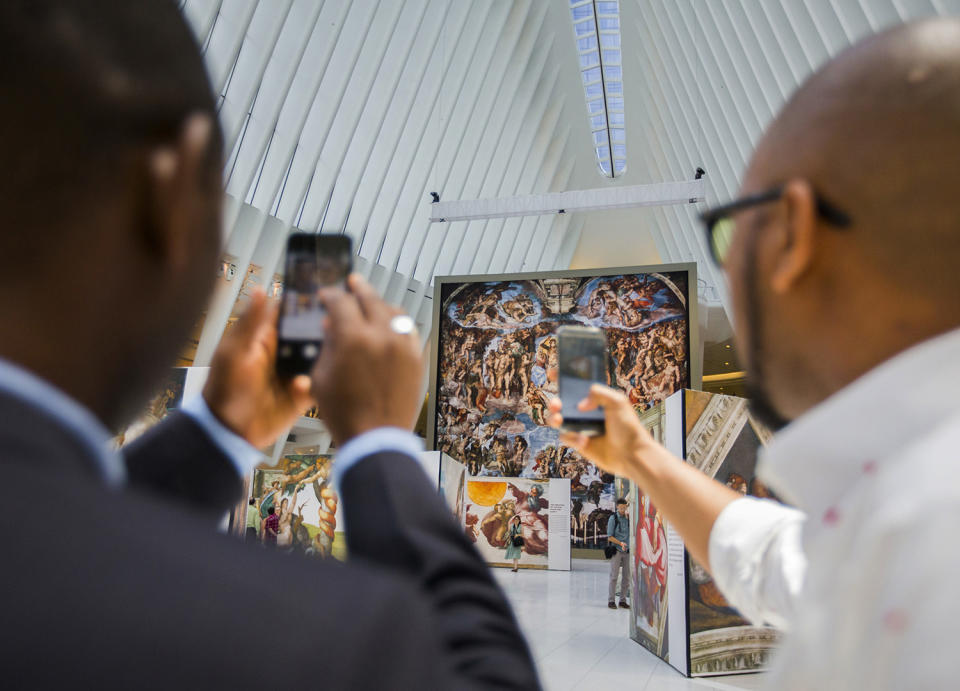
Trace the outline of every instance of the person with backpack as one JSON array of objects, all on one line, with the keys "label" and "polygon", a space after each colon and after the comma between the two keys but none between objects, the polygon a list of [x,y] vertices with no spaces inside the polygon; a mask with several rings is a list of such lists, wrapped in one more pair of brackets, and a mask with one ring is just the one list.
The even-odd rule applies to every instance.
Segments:
[{"label": "person with backpack", "polygon": [[609,556],[611,565],[608,599],[608,608],[617,609],[616,599],[618,570],[620,573],[620,590],[619,607],[624,608],[629,608],[628,597],[630,578],[629,551],[629,540],[630,520],[627,514],[628,503],[626,499],[621,498],[616,501],[616,512],[610,516],[607,526],[608,543],[607,552]]}]

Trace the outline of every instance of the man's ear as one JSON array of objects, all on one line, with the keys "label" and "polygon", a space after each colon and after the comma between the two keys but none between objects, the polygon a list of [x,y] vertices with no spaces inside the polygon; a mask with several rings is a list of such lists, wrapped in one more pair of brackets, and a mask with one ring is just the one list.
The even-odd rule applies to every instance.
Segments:
[{"label": "man's ear", "polygon": [[783,221],[782,241],[776,244],[770,276],[770,287],[775,293],[782,294],[790,290],[810,269],[814,258],[816,237],[818,230],[815,195],[812,187],[808,181],[801,179],[792,179],[785,184],[780,202]]},{"label": "man's ear", "polygon": [[172,143],[153,149],[148,155],[146,177],[146,221],[143,225],[146,246],[155,254],[157,261],[174,270],[179,270],[188,264],[197,242],[198,219],[202,218],[209,203],[206,199],[209,185],[205,178],[208,174],[209,154],[214,134],[214,122],[207,113],[195,113],[185,120],[177,137]]}]

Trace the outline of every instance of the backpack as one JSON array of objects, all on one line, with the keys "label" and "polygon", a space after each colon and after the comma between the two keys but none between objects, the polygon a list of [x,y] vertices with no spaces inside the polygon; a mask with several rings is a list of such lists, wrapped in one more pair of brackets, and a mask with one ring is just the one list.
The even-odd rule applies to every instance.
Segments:
[{"label": "backpack", "polygon": [[[606,559],[610,559],[620,550],[614,545],[608,543],[604,550],[604,555]],[[615,513],[614,517],[616,529],[619,530],[619,515]]]}]

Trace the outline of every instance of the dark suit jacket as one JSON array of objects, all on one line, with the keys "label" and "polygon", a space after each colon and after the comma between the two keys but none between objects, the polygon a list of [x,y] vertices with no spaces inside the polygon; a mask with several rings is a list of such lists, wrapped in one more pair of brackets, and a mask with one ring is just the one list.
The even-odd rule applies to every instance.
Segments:
[{"label": "dark suit jacket", "polygon": [[348,565],[276,553],[213,531],[209,514],[237,502],[240,482],[226,458],[188,417],[177,414],[126,450],[130,481],[125,489],[108,489],[92,471],[94,460],[72,434],[42,412],[0,394],[0,466],[3,472],[3,557],[0,561],[0,685],[7,688],[244,689],[416,689],[539,688],[534,665],[508,604],[483,563],[416,464],[401,454],[383,453],[366,459],[344,476],[342,492],[351,558]]}]

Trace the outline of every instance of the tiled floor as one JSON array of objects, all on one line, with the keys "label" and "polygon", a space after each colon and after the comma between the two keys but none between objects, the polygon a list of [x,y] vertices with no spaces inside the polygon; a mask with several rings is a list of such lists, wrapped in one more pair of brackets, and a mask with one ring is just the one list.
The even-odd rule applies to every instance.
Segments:
[{"label": "tiled floor", "polygon": [[534,653],[545,690],[552,691],[611,689],[646,691],[704,691],[711,688],[729,691],[761,688],[764,676],[756,674],[700,679],[687,679],[631,640],[628,631],[628,610],[611,611],[607,607],[606,594],[608,571],[608,562],[596,560],[573,560],[574,570],[569,572],[526,570],[515,574],[507,569],[494,569],[496,577],[508,594]]}]

